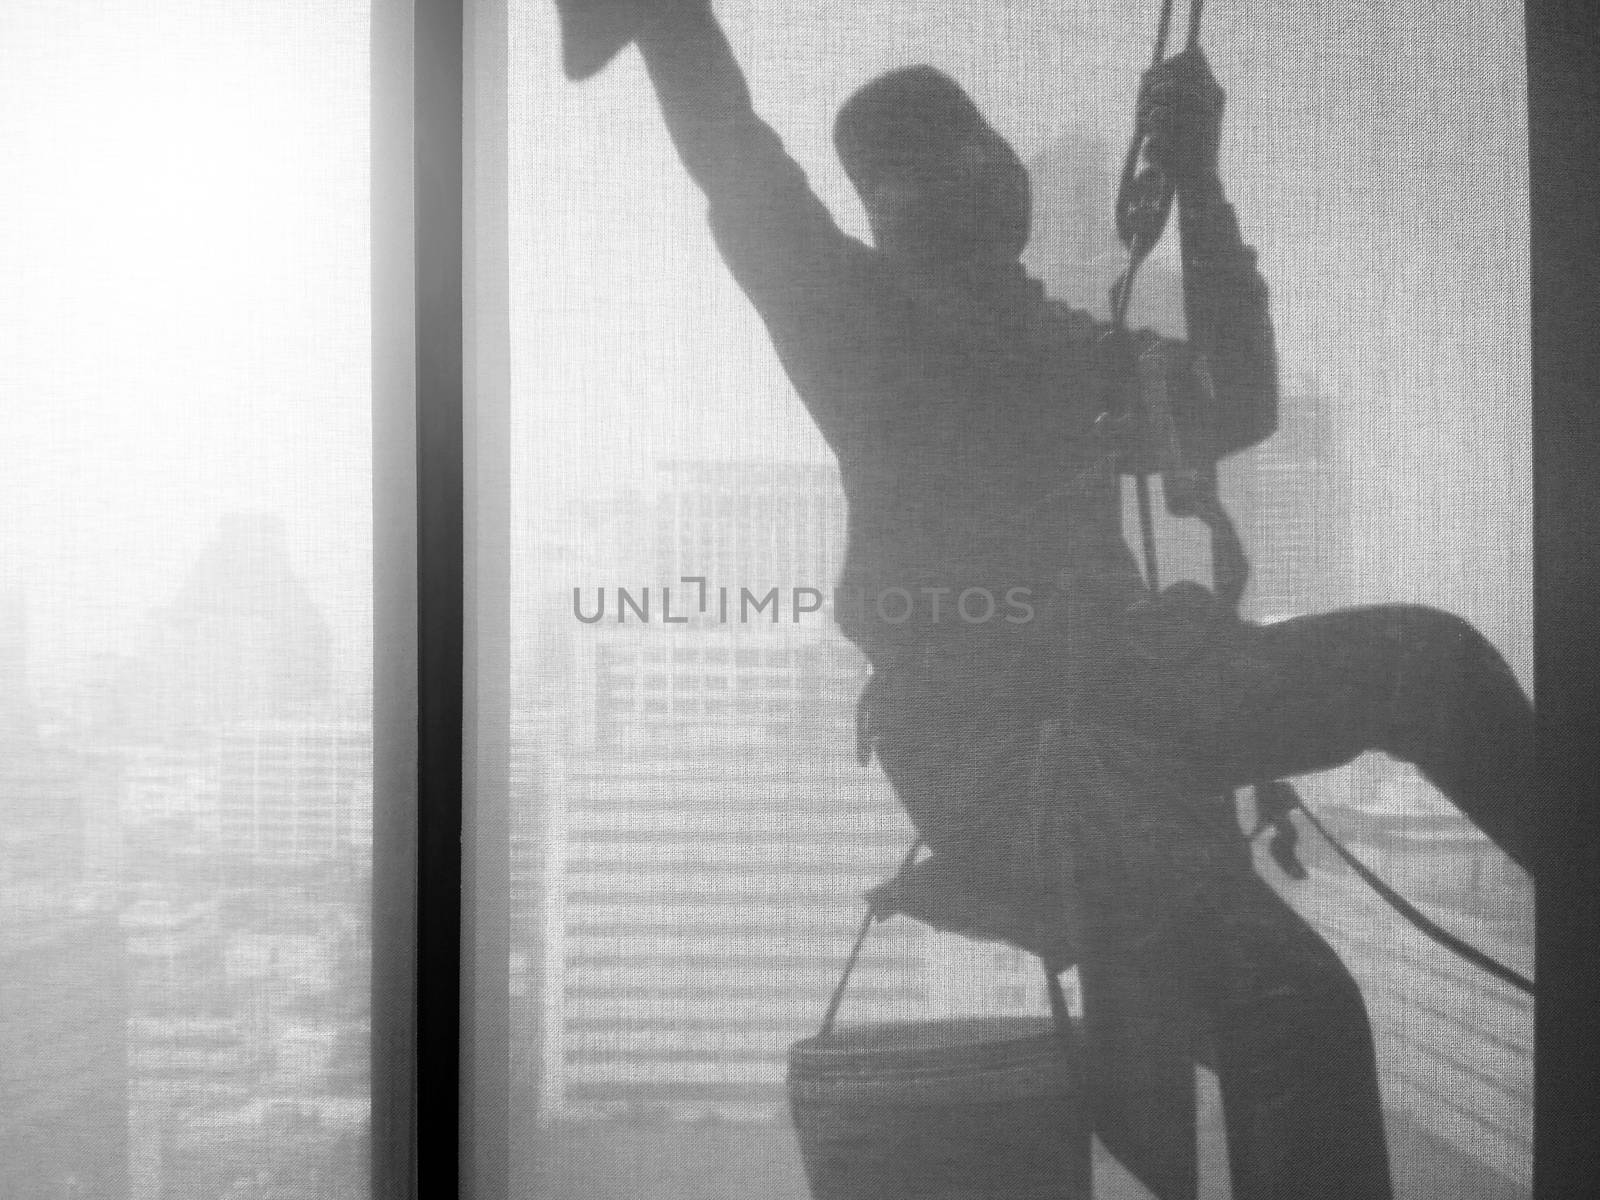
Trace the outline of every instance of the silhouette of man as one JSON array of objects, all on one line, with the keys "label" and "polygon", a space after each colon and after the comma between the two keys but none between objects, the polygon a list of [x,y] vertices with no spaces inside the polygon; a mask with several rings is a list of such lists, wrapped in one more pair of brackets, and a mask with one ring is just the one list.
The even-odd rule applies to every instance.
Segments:
[{"label": "silhouette of man", "polygon": [[[1120,1020],[1118,1005],[1183,1015],[1216,1063],[1225,1101],[1234,1194],[1244,1200],[1385,1200],[1391,1189],[1371,1035],[1360,991],[1333,951],[1254,872],[1229,799],[1234,788],[1332,767],[1374,748],[1414,764],[1524,867],[1536,867],[1535,828],[1526,809],[1532,776],[1532,708],[1500,656],[1466,622],[1429,608],[1384,605],[1256,626],[1230,616],[1242,582],[1242,555],[1202,473],[1194,511],[1212,526],[1230,578],[1220,597],[1191,587],[1152,598],[1122,538],[1119,484],[1096,426],[1110,390],[1100,322],[1049,300],[1019,264],[1029,228],[1029,179],[1020,159],[954,80],[927,66],[892,71],[859,90],[837,115],[834,143],[869,217],[873,247],[842,233],[753,104],[708,0],[659,0],[640,7],[634,34],[681,160],[709,200],[709,222],[724,260],[762,318],[786,372],[838,459],[850,515],[838,621],[875,669],[865,702],[866,736],[935,858],[959,863],[974,884],[1045,899],[1081,952],[1091,1039],[1123,1047],[1095,1082],[1106,1141],[1162,1200],[1193,1194],[1193,1164],[1159,1143],[1192,1104],[1192,1082],[1140,1090],[1140,1028]],[[1197,50],[1152,68],[1140,92],[1151,157],[1175,179],[1185,208],[1188,306],[1207,351],[1145,337],[1173,389],[1193,389],[1205,373],[1219,403],[1272,403],[1277,371],[1266,290],[1216,173],[1222,93]],[[1030,620],[972,616],[1006,597],[1029,597]]]}]

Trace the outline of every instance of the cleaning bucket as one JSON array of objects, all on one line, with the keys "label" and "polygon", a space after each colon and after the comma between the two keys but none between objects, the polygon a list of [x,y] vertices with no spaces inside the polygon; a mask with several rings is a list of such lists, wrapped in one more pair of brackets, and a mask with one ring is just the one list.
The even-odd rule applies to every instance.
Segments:
[{"label": "cleaning bucket", "polygon": [[1091,1121],[1071,1046],[1049,1018],[972,1018],[843,1027],[795,1043],[789,1054],[788,1082],[791,1111],[814,1200],[1086,1200],[1091,1196]]}]

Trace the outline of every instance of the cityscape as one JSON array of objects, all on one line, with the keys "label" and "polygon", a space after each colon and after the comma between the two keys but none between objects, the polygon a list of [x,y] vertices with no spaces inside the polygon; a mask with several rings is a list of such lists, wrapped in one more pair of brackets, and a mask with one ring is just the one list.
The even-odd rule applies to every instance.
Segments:
[{"label": "cityscape", "polygon": [[[655,503],[635,497],[628,518],[599,511],[583,543],[602,557],[586,565],[579,545],[540,548],[551,581],[539,656],[522,660],[520,695],[548,698],[515,736],[513,796],[540,798],[513,810],[514,1137],[537,1196],[622,1197],[645,1182],[661,1196],[807,1195],[789,1130],[784,1078],[788,1046],[816,1031],[861,915],[861,893],[893,873],[912,836],[881,774],[854,761],[854,703],[866,670],[857,654],[824,624],[702,621],[678,625],[575,621],[555,577],[590,578],[632,538],[690,549],[655,564],[661,578],[824,579],[843,527],[830,468],[663,463]],[[1518,994],[1486,984],[1430,946],[1396,934],[1394,918],[1307,836],[1301,846],[1314,881],[1285,887],[1319,922],[1369,991],[1394,1106],[1396,1159],[1413,1173],[1407,1196],[1525,1196],[1531,1141],[1531,1007]],[[1531,948],[1531,889],[1408,768],[1366,761],[1306,791],[1406,891],[1503,955],[1525,963]],[[840,1017],[852,1021],[1047,1014],[1043,977],[1035,960],[1001,945],[960,941],[894,918],[871,932]],[[1250,608],[1270,618],[1297,611],[1310,579],[1335,579],[1342,566],[1322,493],[1283,482],[1312,475],[1321,446],[1314,391],[1294,398],[1307,436],[1276,441],[1235,507],[1252,545],[1282,546],[1285,560],[1259,572]],[[771,513],[809,512],[826,536],[789,536],[790,560],[773,559]],[[1137,1197],[1137,1186],[1103,1161],[1101,1195]],[[1225,1172],[1221,1143],[1209,1147],[1213,1187]],[[1202,1091],[1203,1113],[1218,1121],[1215,1091]],[[1418,981],[1442,994],[1419,1010]],[[664,514],[684,514],[682,528],[663,527]],[[1262,874],[1284,881],[1263,855]]]},{"label": "cityscape", "polygon": [[333,690],[329,625],[297,579],[279,522],[243,514],[228,518],[165,607],[149,616],[144,646],[107,660],[67,710],[37,708],[25,687],[27,640],[23,604],[15,595],[5,604],[2,752],[0,756],[0,1039],[0,1176],[6,1196],[50,1198],[286,1200],[362,1193],[365,1187],[368,1101],[371,734],[366,705]]},{"label": "cityscape", "polygon": [[[518,550],[514,744],[513,817],[513,1173],[530,1197],[807,1197],[783,1090],[788,1045],[817,1031],[861,914],[861,893],[893,872],[912,837],[880,772],[855,763],[854,708],[866,665],[825,619],[720,622],[714,612],[674,625],[615,610],[591,622],[596,586],[701,579],[763,591],[832,582],[842,554],[843,510],[834,469],[803,464],[670,459],[613,501],[585,504],[570,530]],[[1367,992],[1379,1038],[1399,1194],[1423,1200],[1511,1200],[1530,1191],[1532,1010],[1524,997],[1478,977],[1406,929],[1307,833],[1300,842],[1311,880],[1291,884],[1263,853],[1258,865],[1334,942]],[[1264,621],[1360,601],[1400,579],[1406,564],[1373,564],[1357,514],[1364,451],[1341,426],[1345,408],[1332,388],[1286,370],[1280,433],[1223,470],[1224,496],[1248,546],[1253,569],[1244,615]],[[1531,967],[1532,905],[1529,883],[1407,768],[1372,758],[1303,785],[1307,796],[1385,876],[1456,929],[1523,969]],[[843,1022],[1048,1012],[1039,964],[1006,946],[960,941],[895,919],[873,928],[840,1012]],[[1053,296],[1099,313],[1121,261],[1108,231],[1085,226],[1077,214],[1110,210],[1111,147],[1069,135],[1032,163],[1038,207],[1027,263]],[[1133,323],[1181,337],[1181,287],[1170,267],[1153,263],[1136,298]],[[1214,1080],[1201,1079],[1203,1196],[1228,1195]],[[1161,551],[1166,577],[1207,579],[1209,547],[1177,522],[1162,522]],[[1096,1195],[1132,1200],[1145,1193],[1102,1154],[1096,1162]],[[574,587],[586,596],[585,619],[572,609]]]},{"label": "cityscape", "polygon": [[[783,1090],[788,1045],[817,1031],[862,913],[862,893],[892,873],[913,835],[880,772],[855,761],[855,703],[866,665],[828,622],[582,623],[571,616],[571,588],[619,578],[675,581],[687,576],[781,588],[832,582],[840,558],[844,503],[833,468],[802,462],[668,459],[626,496],[593,504],[563,537],[515,547],[511,775],[512,1178],[527,1200],[625,1200],[646,1184],[661,1197],[806,1196]],[[30,683],[27,591],[0,592],[0,1195],[32,1200],[314,1200],[367,1194],[372,772],[371,698],[333,666],[351,653],[312,596],[278,517],[244,511],[226,517],[134,641],[72,686]],[[1394,929],[1393,920],[1309,839],[1310,883],[1282,885],[1326,930],[1366,989],[1379,1034],[1404,1196],[1508,1199],[1529,1190],[1532,1009]],[[1313,379],[1288,380],[1283,432],[1226,473],[1225,489],[1256,566],[1246,615],[1265,620],[1346,601],[1359,543],[1350,521],[1353,451],[1338,435],[1334,399]],[[1473,940],[1525,968],[1532,951],[1529,888],[1406,770],[1366,761],[1306,789],[1385,875]],[[936,935],[898,918],[873,929],[841,1010],[842,1022],[1047,1012],[1039,966],[1016,950]],[[1060,298],[1099,309],[1117,263],[1105,247],[1046,206],[1030,266]],[[1151,268],[1136,320],[1178,334],[1175,279]],[[1167,528],[1162,551],[1175,576],[1204,577],[1204,549]],[[1202,1097],[1210,1200],[1224,1171],[1213,1083]],[[1107,151],[1065,142],[1036,172]],[[1099,1195],[1137,1196],[1103,1161]],[[1107,209],[1107,195],[1071,193],[1071,203]]]}]

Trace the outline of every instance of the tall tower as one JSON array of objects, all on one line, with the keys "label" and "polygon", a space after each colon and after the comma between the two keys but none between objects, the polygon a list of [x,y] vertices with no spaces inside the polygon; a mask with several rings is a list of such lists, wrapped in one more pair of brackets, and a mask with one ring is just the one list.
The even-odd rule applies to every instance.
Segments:
[{"label": "tall tower", "polygon": [[[818,612],[804,622],[597,623],[575,634],[576,703],[553,775],[545,882],[543,1109],[551,1119],[659,1114],[762,1122],[781,1117],[786,1047],[816,1029],[861,914],[861,893],[893,871],[912,834],[884,780],[854,761],[854,704],[865,670],[859,656]],[[710,587],[829,587],[843,522],[837,479],[822,467],[675,462],[664,467],[660,498],[644,516],[660,583],[676,586],[681,575],[705,576]],[[852,1019],[921,1013],[926,997],[925,934],[907,922],[877,929],[853,981],[846,1014]]]},{"label": "tall tower", "polygon": [[1279,430],[1263,444],[1229,461],[1223,472],[1228,501],[1252,562],[1251,584],[1246,594],[1246,614],[1255,620],[1272,620],[1335,608],[1348,600],[1352,562],[1349,473],[1342,456],[1331,397],[1313,376],[1284,380],[1281,390]]},{"label": "tall tower", "polygon": [[370,867],[371,733],[367,720],[344,720],[333,702],[331,628],[294,567],[283,524],[274,516],[236,513],[223,520],[168,604],[152,615],[150,638],[126,687],[116,739],[125,758],[121,813],[130,848],[124,880],[130,900],[120,917],[131,955],[127,1021],[131,1066],[125,1105],[133,1136],[131,1200],[167,1196],[175,1186],[219,1196],[246,1178],[270,1189],[293,1189],[304,1176],[354,1169],[359,1123],[365,1119],[364,1082],[350,1082],[349,1049],[366,1037],[367,873]]},{"label": "tall tower", "polygon": [[98,765],[89,755],[45,744],[32,726],[25,683],[26,649],[19,594],[11,593],[0,602],[0,835],[0,1195],[126,1197],[128,1188],[126,980],[125,943],[98,879],[91,881]]},{"label": "tall tower", "polygon": [[[1246,599],[1250,615],[1263,619],[1323,608],[1342,598],[1352,564],[1348,489],[1349,465],[1342,457],[1331,396],[1314,379],[1283,380],[1279,431],[1259,447],[1229,459],[1222,469],[1222,491],[1252,558],[1252,584]],[[1034,236],[1024,260],[1053,297],[1106,318],[1108,290],[1126,265],[1126,254],[1114,234],[1113,202],[1120,162],[1109,142],[1069,131],[1031,162],[1035,207]],[[1128,324],[1175,338],[1186,336],[1181,276],[1158,252],[1140,271]],[[1209,546],[1194,522],[1173,521],[1158,511],[1158,538],[1164,578],[1209,578]],[[1176,243],[1175,217],[1163,246]]]},{"label": "tall tower", "polygon": [[802,587],[830,588],[842,554],[845,517],[843,496],[835,467],[819,464],[676,460],[661,464],[652,527],[654,559],[662,582],[673,583],[684,575],[702,576],[712,582],[757,589]]},{"label": "tall tower", "polygon": [[293,568],[281,519],[268,514],[234,513],[223,518],[214,537],[191,569],[173,602],[153,615],[149,673],[150,701],[147,720],[163,733],[212,728],[240,721],[326,718],[332,692],[330,625]]}]

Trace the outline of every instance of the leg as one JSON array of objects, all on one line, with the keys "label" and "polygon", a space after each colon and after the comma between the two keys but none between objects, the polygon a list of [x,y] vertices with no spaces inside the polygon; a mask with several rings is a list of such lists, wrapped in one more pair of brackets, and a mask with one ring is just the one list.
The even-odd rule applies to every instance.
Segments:
[{"label": "leg", "polygon": [[1214,905],[1199,912],[1184,964],[1196,997],[1211,1022],[1228,1135],[1233,1195],[1240,1200],[1390,1200],[1392,1189],[1371,1029],[1358,986],[1328,944],[1258,877],[1241,873],[1222,883]]},{"label": "leg", "polygon": [[1063,833],[1074,862],[1073,902],[1082,926],[1082,967],[1098,1128],[1109,1149],[1163,1200],[1193,1195],[1193,1075],[1189,1060],[1209,1042],[1223,1088],[1236,1196],[1243,1200],[1338,1197],[1342,1200],[1390,1200],[1390,1185],[1376,1063],[1362,996],[1332,949],[1251,869],[1228,801],[1189,793],[1189,755],[1171,756],[1153,741],[1110,728],[1064,736],[1060,781],[1050,780],[1067,816]]},{"label": "leg", "polygon": [[1525,870],[1536,871],[1548,836],[1535,808],[1534,710],[1504,660],[1468,622],[1435,609],[1398,605],[1346,610],[1247,629],[1230,661],[1215,665],[1217,708],[1197,717],[1155,714],[1179,724],[1187,750],[1226,787],[1340,766],[1366,750],[1380,750],[1412,764]]},{"label": "leg", "polygon": [[1392,1200],[1392,1189],[1372,1033],[1359,989],[1332,949],[1293,909],[1249,870],[1220,872],[1185,917],[1150,937],[1097,939],[1085,948],[1082,971],[1096,1131],[1113,1154],[1161,1200],[1194,1197],[1194,1057],[1210,1062],[1220,1076],[1234,1196],[1239,1200]]},{"label": "leg", "polygon": [[1159,1200],[1195,1200],[1198,1191],[1195,1087],[1196,1009],[1184,996],[1171,996],[1170,972],[1145,962],[1130,962],[1120,947],[1107,947],[1080,962],[1085,1034],[1083,1041],[1094,1131],[1109,1152]]}]

